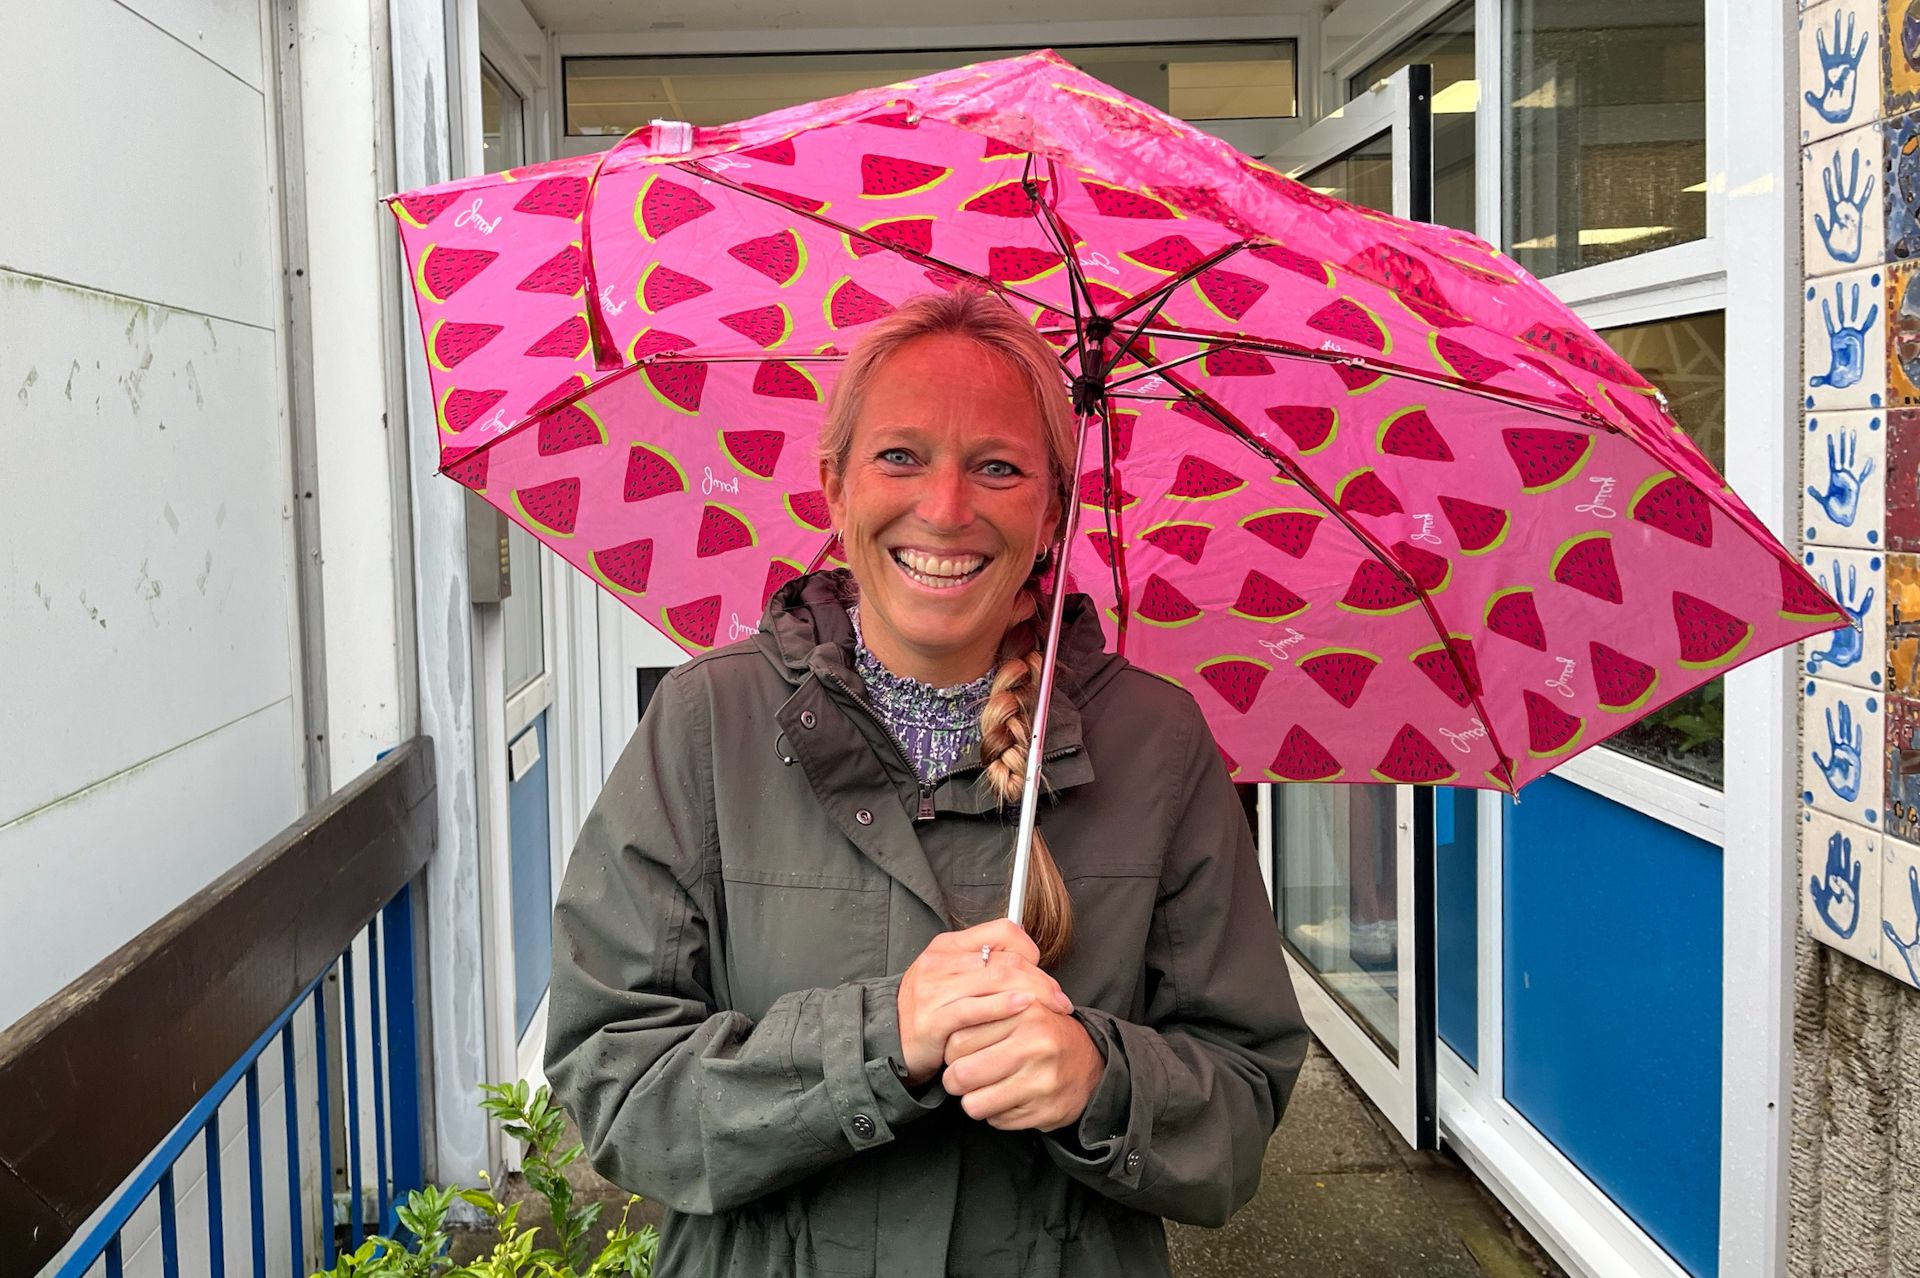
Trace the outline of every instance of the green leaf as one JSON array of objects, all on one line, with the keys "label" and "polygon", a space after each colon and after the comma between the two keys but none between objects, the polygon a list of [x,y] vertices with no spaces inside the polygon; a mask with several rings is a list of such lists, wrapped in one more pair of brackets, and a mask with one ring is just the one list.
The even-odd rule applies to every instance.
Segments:
[{"label": "green leaf", "polygon": [[497,1215],[501,1209],[501,1205],[490,1192],[484,1189],[463,1189],[456,1192],[459,1199],[492,1215]]}]

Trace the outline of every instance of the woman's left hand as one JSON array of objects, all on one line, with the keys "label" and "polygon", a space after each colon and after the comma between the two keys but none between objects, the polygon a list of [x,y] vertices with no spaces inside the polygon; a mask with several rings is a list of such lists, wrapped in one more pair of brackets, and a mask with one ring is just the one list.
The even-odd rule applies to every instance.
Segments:
[{"label": "woman's left hand", "polygon": [[1104,1072],[1105,1060],[1082,1024],[1072,1016],[1036,1003],[1015,1016],[957,1031],[948,1038],[942,1085],[948,1093],[959,1096],[965,1113],[1000,1130],[1054,1130],[1078,1121]]}]

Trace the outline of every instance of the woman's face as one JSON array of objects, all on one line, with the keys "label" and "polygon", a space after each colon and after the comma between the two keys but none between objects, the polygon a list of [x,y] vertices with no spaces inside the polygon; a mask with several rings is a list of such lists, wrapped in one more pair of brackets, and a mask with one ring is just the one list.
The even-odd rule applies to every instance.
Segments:
[{"label": "woman's face", "polygon": [[855,423],[844,474],[822,464],[822,486],[861,592],[862,637],[875,656],[897,673],[944,686],[971,680],[987,670],[1010,619],[1012,599],[1055,534],[1061,511],[1044,440],[1044,422],[1022,377],[1000,357],[967,337],[941,334],[915,338],[879,365]]}]

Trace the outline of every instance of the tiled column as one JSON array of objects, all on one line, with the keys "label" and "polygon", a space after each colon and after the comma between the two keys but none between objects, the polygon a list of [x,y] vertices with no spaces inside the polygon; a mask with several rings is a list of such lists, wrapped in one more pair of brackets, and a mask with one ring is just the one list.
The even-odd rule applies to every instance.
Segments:
[{"label": "tiled column", "polygon": [[1920,259],[1920,113],[1888,115],[1887,105],[1913,106],[1906,81],[1920,79],[1901,42],[1901,4],[1890,19],[1876,0],[1830,0],[1804,8],[1800,19],[1802,180],[1805,283],[1803,294],[1803,549],[1806,564],[1859,623],[1802,646],[1800,902],[1804,926],[1817,940],[1903,980],[1920,986],[1920,946],[1909,965],[1906,946],[1920,923],[1920,629],[1920,294],[1913,259]]}]

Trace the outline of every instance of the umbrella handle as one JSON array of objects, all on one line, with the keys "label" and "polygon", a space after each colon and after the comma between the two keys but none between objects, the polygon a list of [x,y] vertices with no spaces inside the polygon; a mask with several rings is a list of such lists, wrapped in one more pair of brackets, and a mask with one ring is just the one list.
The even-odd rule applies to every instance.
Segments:
[{"label": "umbrella handle", "polygon": [[[1055,579],[1037,701],[1028,739],[1025,778],[1010,879],[1007,918],[1018,924],[1023,920],[1040,785],[1040,774],[1067,592],[1067,556],[1077,536],[1081,505],[1077,482],[1069,484],[1066,517],[1054,558]],[[1097,411],[1078,414],[1075,478],[1081,473],[1091,426],[1101,419]]]}]

